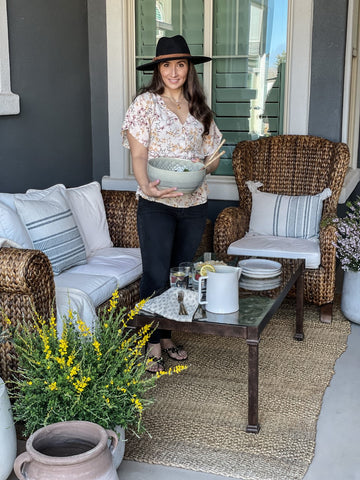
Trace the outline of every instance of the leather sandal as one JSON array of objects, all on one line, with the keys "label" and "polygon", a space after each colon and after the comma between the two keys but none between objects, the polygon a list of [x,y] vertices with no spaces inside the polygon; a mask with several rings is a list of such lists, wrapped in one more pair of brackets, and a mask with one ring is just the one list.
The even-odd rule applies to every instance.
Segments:
[{"label": "leather sandal", "polygon": [[152,366],[156,364],[157,364],[157,369],[155,370],[151,370],[148,368],[146,368],[146,371],[152,374],[155,374],[160,371],[164,371],[165,369],[165,365],[164,360],[162,357],[158,357],[152,356],[153,357],[148,357],[148,366]]},{"label": "leather sandal", "polygon": [[167,348],[162,348],[162,352],[167,354],[169,357],[170,358],[177,361],[182,361],[187,360],[188,356],[187,356],[184,358],[179,359],[174,356],[170,355],[172,354],[170,353],[179,355],[179,351],[182,350],[183,350],[183,345],[179,345],[175,346]]}]

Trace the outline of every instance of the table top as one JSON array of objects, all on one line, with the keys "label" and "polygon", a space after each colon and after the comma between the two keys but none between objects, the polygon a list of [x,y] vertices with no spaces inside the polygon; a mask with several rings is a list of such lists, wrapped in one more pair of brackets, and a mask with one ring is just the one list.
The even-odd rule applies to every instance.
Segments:
[{"label": "table top", "polygon": [[[259,327],[263,321],[272,316],[279,307],[293,285],[304,269],[304,260],[300,259],[270,259],[280,263],[282,267],[280,275],[277,277],[279,285],[274,288],[267,289],[265,280],[263,289],[260,290],[260,279],[257,283],[255,291],[249,288],[239,288],[239,311],[232,314],[213,314],[206,311],[206,318],[200,318],[199,314],[193,319],[197,321],[209,322],[250,327]],[[229,260],[228,254],[226,257],[230,263],[236,264],[240,260],[240,256]],[[241,286],[242,275],[239,281]],[[216,259],[221,259],[218,255]]]},{"label": "table top", "polygon": [[[159,328],[189,331],[203,333],[246,337],[246,331],[250,328],[259,334],[279,307],[291,288],[304,271],[305,263],[303,259],[280,259],[270,259],[281,263],[282,267],[279,277],[279,285],[275,288],[264,290],[251,290],[247,288],[239,288],[239,311],[228,314],[217,314],[208,312],[199,307],[194,316],[192,322],[179,322],[157,315],[150,316],[141,314],[137,316],[135,323],[139,326],[152,321],[159,322]],[[218,260],[222,260],[229,264],[236,265],[240,259],[246,258],[226,255],[212,254],[212,259]]]}]

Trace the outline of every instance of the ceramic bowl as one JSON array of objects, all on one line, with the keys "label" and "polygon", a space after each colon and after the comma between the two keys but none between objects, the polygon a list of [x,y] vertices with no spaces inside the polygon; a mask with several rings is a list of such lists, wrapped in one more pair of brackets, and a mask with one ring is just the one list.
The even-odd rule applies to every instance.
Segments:
[{"label": "ceramic bowl", "polygon": [[190,160],[177,158],[159,157],[148,161],[148,176],[150,181],[160,180],[158,187],[160,189],[164,189],[173,187],[177,187],[177,191],[185,193],[191,193],[199,187],[203,181],[206,175],[206,171],[203,167],[203,162],[193,162]]}]

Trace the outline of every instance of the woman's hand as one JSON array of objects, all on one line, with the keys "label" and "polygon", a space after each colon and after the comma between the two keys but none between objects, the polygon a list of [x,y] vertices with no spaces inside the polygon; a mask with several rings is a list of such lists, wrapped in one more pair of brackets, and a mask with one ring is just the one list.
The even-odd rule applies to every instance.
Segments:
[{"label": "woman's hand", "polygon": [[200,158],[196,157],[192,159],[192,162],[195,163],[202,162],[202,160]]},{"label": "woman's hand", "polygon": [[208,157],[203,158],[205,159],[195,158],[191,160],[195,163],[200,162],[201,162],[204,164],[206,171],[207,174],[214,172],[218,167],[220,158],[219,160],[218,158],[215,162],[210,163],[212,164],[208,166],[210,167],[206,167],[206,162]]},{"label": "woman's hand", "polygon": [[157,184],[158,186],[161,180],[157,180],[153,182],[150,182],[140,185],[142,192],[146,195],[150,197],[163,198],[171,198],[176,197],[183,196],[183,192],[178,192],[175,187],[170,188],[161,190],[157,188]]},{"label": "woman's hand", "polygon": [[131,152],[133,169],[135,177],[143,193],[149,197],[162,198],[169,198],[182,196],[184,193],[176,191],[176,187],[161,190],[156,187],[160,184],[160,179],[150,183],[147,173],[148,153],[148,149],[134,138],[128,131],[127,136],[129,143]]}]

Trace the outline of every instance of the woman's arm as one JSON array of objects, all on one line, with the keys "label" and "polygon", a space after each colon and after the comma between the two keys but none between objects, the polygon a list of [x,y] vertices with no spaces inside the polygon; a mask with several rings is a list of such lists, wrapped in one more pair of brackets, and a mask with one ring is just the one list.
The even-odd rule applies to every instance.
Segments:
[{"label": "woman's arm", "polygon": [[127,137],[129,144],[131,153],[133,169],[135,177],[143,193],[149,197],[164,198],[168,198],[181,196],[184,194],[176,191],[176,186],[168,189],[160,190],[157,187],[160,181],[158,180],[150,183],[147,173],[148,149],[131,135],[128,131],[127,133]]},{"label": "woman's arm", "polygon": [[[221,144],[222,136],[221,132],[219,130],[214,121],[212,121],[208,135],[205,136],[204,141],[204,152],[205,156],[203,159],[203,163],[206,164],[208,160],[218,149]],[[214,161],[206,168],[206,172],[209,174],[214,172],[218,167],[220,162],[220,157]]]}]

